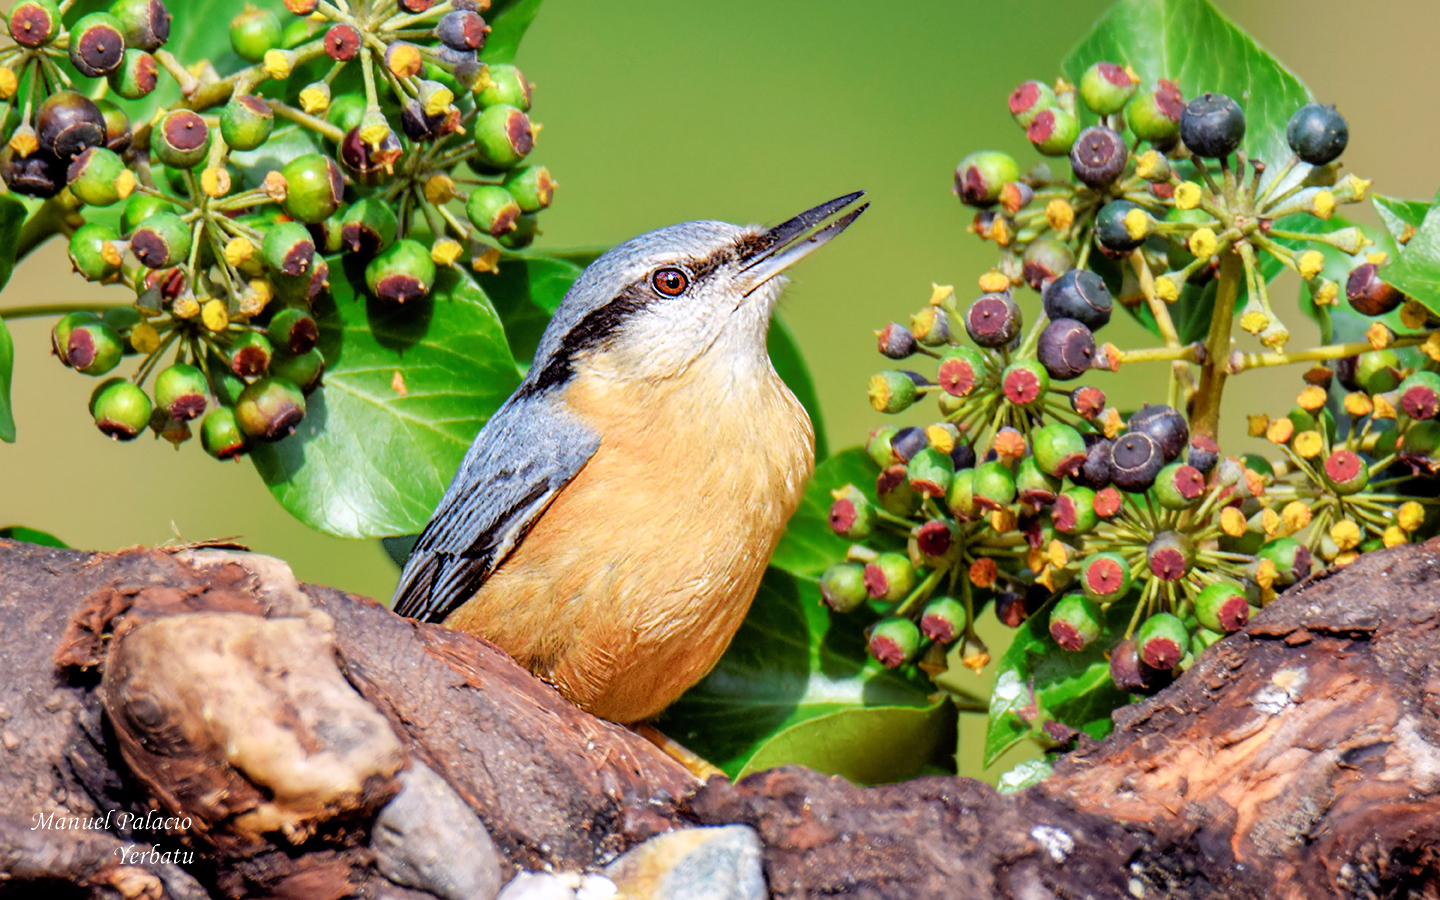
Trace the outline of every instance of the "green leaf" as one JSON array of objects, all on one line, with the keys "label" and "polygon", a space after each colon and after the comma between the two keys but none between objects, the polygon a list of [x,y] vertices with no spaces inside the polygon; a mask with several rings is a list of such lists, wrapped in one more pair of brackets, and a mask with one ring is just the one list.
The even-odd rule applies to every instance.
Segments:
[{"label": "green leaf", "polygon": [[[789,523],[771,561],[771,565],[797,576],[816,578],[831,564],[843,560],[851,542],[835,534],[828,524],[829,511],[833,501],[831,491],[852,483],[875,503],[875,483],[880,469],[861,447],[843,450],[819,465],[799,507]],[[895,549],[903,546],[903,539],[888,533],[877,533],[866,542],[879,550]]]},{"label": "green leaf", "polygon": [[917,776],[929,762],[950,751],[957,722],[956,711],[945,698],[925,707],[860,707],[816,717],[782,730],[761,746],[738,773],[738,777],[788,764],[802,765],[829,775],[838,775],[858,784],[880,784]]},{"label": "green leaf", "polygon": [[0,318],[0,440],[12,444],[16,438],[16,427],[13,415],[11,395],[14,361],[14,349],[12,337],[4,320]]},{"label": "green leaf", "polygon": [[481,274],[477,279],[479,285],[491,299],[503,323],[513,357],[525,367],[533,358],[544,330],[567,291],[583,270],[583,266],[569,261],[547,256],[507,256],[500,259],[498,272]]},{"label": "green leaf", "polygon": [[1209,90],[1226,94],[1244,106],[1247,124],[1244,147],[1251,159],[1263,159],[1277,169],[1290,155],[1284,132],[1290,116],[1313,97],[1298,78],[1206,0],[1122,0],[1115,2],[1061,63],[1066,77],[1076,84],[1088,66],[1101,61],[1132,65],[1145,84],[1164,77],[1177,83],[1187,99]]},{"label": "green leaf", "polygon": [[992,693],[984,757],[987,766],[1008,749],[1032,734],[1032,725],[1021,716],[1022,711],[1053,719],[1102,739],[1112,727],[1109,713],[1127,701],[1127,696],[1110,681],[1105,651],[1121,638],[1134,605],[1117,602],[1105,615],[1106,626],[1099,638],[1087,649],[1078,653],[1062,651],[1048,633],[1049,609],[1053,602],[1019,626],[1011,644],[999,662],[995,685]]},{"label": "green leaf", "polygon": [[1397,259],[1383,271],[1384,280],[1423,304],[1432,311],[1440,311],[1440,203],[1430,206],[1417,231],[1404,246]]},{"label": "green leaf", "polygon": [[1400,199],[1372,193],[1372,203],[1392,238],[1398,243],[1403,243],[1420,228],[1431,205],[1429,201]]},{"label": "green leaf", "polygon": [[481,53],[481,60],[488,63],[513,63],[520,42],[539,10],[542,0],[497,0],[484,15],[492,30]]},{"label": "green leaf", "polygon": [[17,525],[17,526],[0,527],[0,539],[6,539],[25,542],[38,545],[59,548],[69,548],[66,544],[52,534],[39,530]]},{"label": "green leaf", "polygon": [[795,335],[784,321],[776,314],[772,320],[767,336],[768,351],[776,371],[808,413],[815,433],[815,457],[818,462],[829,456],[824,424],[813,379],[801,353]]},{"label": "green leaf", "polygon": [[1023,760],[1013,768],[1001,775],[997,781],[996,788],[997,792],[1003,794],[1016,793],[1042,781],[1053,773],[1053,766],[1049,759],[1043,758]]},{"label": "green leaf", "polygon": [[[801,723],[849,710],[891,707],[930,710],[929,686],[923,679],[884,669],[867,654],[864,630],[875,616],[865,611],[833,617],[822,603],[816,581],[794,577],[773,567],[768,570],[748,616],[715,669],[665,712],[657,724],[666,733],[734,777],[776,736]],[[820,763],[826,758],[820,744],[844,740],[854,751],[834,749],[828,759],[849,764],[869,754],[902,768],[923,754],[892,754],[890,731],[860,728],[849,718],[810,730],[798,732],[766,751],[765,765],[778,765],[802,757]],[[911,773],[898,770],[880,771],[878,766],[863,773],[879,780],[892,780]],[[927,720],[944,744],[947,725],[939,720]]]},{"label": "green leaf", "polygon": [[487,295],[462,271],[443,268],[432,295],[419,302],[394,307],[354,291],[362,276],[353,259],[345,261],[353,271],[343,271],[339,259],[331,263],[332,296],[316,303],[327,367],[323,388],[310,396],[307,415],[294,436],[255,448],[253,455],[259,473],[285,508],[312,528],[345,538],[413,534],[422,530],[478,430],[518,385],[518,374],[499,319]]}]

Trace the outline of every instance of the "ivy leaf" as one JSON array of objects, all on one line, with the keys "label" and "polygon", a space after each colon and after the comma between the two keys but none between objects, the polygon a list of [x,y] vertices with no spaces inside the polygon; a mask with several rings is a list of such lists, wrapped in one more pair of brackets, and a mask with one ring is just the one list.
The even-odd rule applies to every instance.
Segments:
[{"label": "ivy leaf", "polygon": [[[1326,259],[1322,277],[1338,283],[1342,294],[1339,304],[1325,307],[1324,313],[1317,310],[1308,288],[1302,284],[1298,303],[1305,315],[1322,324],[1322,342],[1345,343],[1363,340],[1366,330],[1376,321],[1383,322],[1398,334],[1409,330],[1401,323],[1399,309],[1377,318],[1364,316],[1355,311],[1342,297],[1350,270],[1364,259],[1358,255],[1352,256],[1326,244],[1275,237],[1277,242],[1285,245],[1297,254],[1311,249],[1320,251]],[[1355,226],[1356,222],[1337,215],[1326,221],[1304,213],[1276,220],[1274,230],[1316,234],[1324,234]],[[1374,243],[1365,252],[1383,251],[1395,258],[1398,249],[1388,232],[1379,232],[1370,226],[1363,231]],[[1281,270],[1282,264],[1265,254],[1262,258],[1262,269],[1270,279]],[[1388,280],[1390,268],[1383,270]]]},{"label": "ivy leaf", "polygon": [[776,314],[772,320],[767,336],[767,349],[776,371],[805,409],[811,421],[815,436],[815,457],[818,463],[829,456],[824,424],[813,379],[793,333],[786,323]]},{"label": "ivy leaf", "polygon": [[16,426],[14,421],[11,394],[14,360],[14,349],[12,337],[4,320],[0,318],[0,441],[14,443],[16,436]]},{"label": "ivy leaf", "polygon": [[1048,620],[1053,601],[1017,628],[1013,641],[1000,660],[992,694],[983,763],[988,766],[1003,753],[1032,733],[1026,718],[1054,719],[1099,739],[1108,734],[1112,726],[1110,712],[1128,701],[1128,695],[1116,688],[1110,679],[1105,651],[1121,639],[1134,604],[1117,603],[1106,613],[1103,634],[1087,649],[1078,653],[1062,651],[1048,633]]},{"label": "ivy leaf", "polygon": [[521,39],[539,11],[542,0],[498,0],[485,12],[485,19],[492,29],[481,52],[481,61],[489,63],[513,63]]},{"label": "ivy leaf", "polygon": [[1053,764],[1046,758],[1024,760],[1000,776],[996,785],[997,793],[1004,794],[1016,793],[1042,781],[1053,773]]},{"label": "ivy leaf", "polygon": [[941,765],[953,773],[953,757],[946,758],[954,744],[958,715],[947,699],[941,699],[925,707],[880,706],[849,709],[809,719],[780,731],[759,747],[736,777],[741,778],[752,773],[791,764],[800,765],[831,775],[838,775],[858,784],[880,784],[917,776],[928,763]]},{"label": "ivy leaf", "polygon": [[[863,610],[843,616],[833,615],[822,604],[816,581],[795,577],[772,567],[766,574],[748,616],[715,669],[665,712],[657,724],[665,733],[735,777],[775,738],[796,725],[847,711],[901,707],[913,710],[931,710],[928,682],[883,668],[867,654],[864,630],[876,616]],[[882,728],[858,727],[854,718],[838,717],[792,733],[768,749],[762,760],[767,767],[798,760],[859,766],[868,754],[878,762],[864,774],[876,780],[894,780],[914,773],[933,753],[896,754],[890,746],[895,735]],[[926,720],[930,738],[943,744],[954,714]],[[848,749],[825,751],[826,743],[845,743]],[[919,742],[913,720],[910,740]]]},{"label": "ivy leaf", "polygon": [[329,151],[317,133],[295,124],[281,122],[266,142],[256,149],[248,151],[232,151],[230,158],[240,173],[244,187],[253,188],[260,186],[271,171],[278,171],[295,158],[312,153],[329,155]]},{"label": "ivy leaf", "polygon": [[1122,0],[1115,2],[1061,63],[1066,77],[1076,84],[1089,66],[1102,60],[1133,66],[1145,85],[1164,77],[1177,83],[1187,99],[1207,91],[1226,94],[1242,105],[1246,114],[1246,132],[1243,146],[1251,159],[1263,159],[1276,168],[1292,154],[1285,139],[1285,127],[1296,110],[1313,99],[1308,89],[1286,67],[1225,16],[1208,0]]},{"label": "ivy leaf", "polygon": [[[13,272],[20,233],[27,211],[25,205],[11,195],[0,195],[0,290],[4,287]],[[14,422],[11,395],[14,361],[13,341],[5,322],[0,319],[0,441],[13,443],[16,437],[16,427]]]},{"label": "ivy leaf", "polygon": [[1405,244],[1421,226],[1431,205],[1430,201],[1400,199],[1372,193],[1372,203],[1392,238],[1401,245]]},{"label": "ivy leaf", "polygon": [[533,358],[544,330],[568,290],[583,270],[583,266],[571,261],[549,256],[507,256],[500,259],[498,272],[478,275],[477,282],[491,299],[503,323],[512,354],[521,365],[527,367]]},{"label": "ivy leaf", "polygon": [[25,542],[38,545],[64,549],[69,547],[63,541],[49,533],[35,529],[16,525],[17,526],[0,527],[0,539],[6,539]]},{"label": "ivy leaf", "polygon": [[[875,484],[880,469],[862,448],[854,447],[839,452],[819,465],[797,511],[790,521],[771,561],[772,566],[801,577],[816,578],[831,564],[843,560],[851,543],[833,532],[828,523],[829,511],[833,501],[831,491],[852,483],[875,503]],[[899,536],[877,533],[866,542],[880,550],[896,549],[904,545]]]},{"label": "ivy leaf", "polygon": [[517,386],[520,379],[499,318],[487,295],[464,273],[454,268],[442,269],[430,297],[394,307],[354,291],[363,281],[353,258],[345,262],[356,271],[341,272],[341,260],[332,261],[332,296],[315,304],[327,366],[323,388],[309,397],[307,414],[293,437],[256,447],[253,455],[258,471],[278,501],[302,522],[326,533],[349,538],[415,534],[423,528],[479,429]]},{"label": "ivy leaf", "polygon": [[1418,229],[1404,246],[1397,259],[1383,270],[1384,280],[1424,305],[1432,311],[1440,310],[1440,203],[1429,207]]}]

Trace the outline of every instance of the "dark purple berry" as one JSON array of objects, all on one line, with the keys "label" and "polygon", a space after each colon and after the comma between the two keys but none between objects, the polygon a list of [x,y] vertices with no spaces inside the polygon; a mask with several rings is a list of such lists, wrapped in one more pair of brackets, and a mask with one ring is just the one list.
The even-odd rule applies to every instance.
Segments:
[{"label": "dark purple berry", "polygon": [[911,426],[900,429],[893,437],[891,443],[891,450],[894,456],[902,462],[908,463],[915,455],[928,446],[928,441],[924,428]]},{"label": "dark purple berry", "polygon": [[104,146],[107,134],[105,118],[97,105],[86,97],[73,91],[58,91],[47,98],[39,107],[36,123],[38,141],[42,150],[66,162],[91,147]]},{"label": "dark purple berry", "polygon": [[1054,280],[1074,268],[1074,256],[1067,244],[1053,237],[1046,236],[1036,239],[1027,247],[1023,257],[1022,275],[1025,281],[1034,290],[1041,291],[1047,282]]},{"label": "dark purple berry", "polygon": [[1377,266],[1367,262],[1352,270],[1347,280],[1346,295],[1350,304],[1357,312],[1367,316],[1380,316],[1392,311],[1404,301],[1404,295],[1379,277]]},{"label": "dark purple berry", "polygon": [[1227,157],[1239,147],[1244,137],[1246,126],[1244,113],[1236,101],[1223,94],[1207,92],[1189,102],[1181,118],[1180,130],[1182,142],[1197,156],[1218,159]]},{"label": "dark purple berry", "polygon": [[1113,200],[1105,205],[1098,213],[1095,222],[1095,237],[1098,244],[1104,249],[1114,254],[1125,254],[1140,246],[1144,240],[1143,236],[1138,239],[1131,236],[1126,226],[1126,217],[1131,211],[1140,208],[1135,204],[1126,200]]},{"label": "dark purple berry", "polygon": [[905,359],[914,353],[916,348],[916,341],[910,330],[901,325],[892,322],[876,333],[879,353],[891,359]]},{"label": "dark purple berry", "polygon": [[1127,423],[1127,430],[1131,432],[1145,432],[1156,441],[1167,463],[1177,458],[1189,440],[1189,430],[1184,416],[1170,406],[1162,404],[1151,405],[1147,403],[1141,410],[1133,414]]},{"label": "dark purple berry", "polygon": [[1187,462],[1202,474],[1207,474],[1213,470],[1218,463],[1219,457],[1219,447],[1215,440],[1207,435],[1195,435],[1190,441]]},{"label": "dark purple berry", "polygon": [[42,150],[23,158],[7,149],[0,174],[8,188],[16,193],[43,199],[47,199],[56,195],[66,186],[66,165]]},{"label": "dark purple berry", "polygon": [[957,441],[949,454],[955,471],[973,468],[977,461],[976,453],[971,445]]},{"label": "dark purple berry", "polygon": [[1076,484],[1097,491],[1109,486],[1111,480],[1110,459],[1112,444],[1110,440],[1100,437],[1087,447],[1085,460],[1078,471],[1071,478]]},{"label": "dark purple berry", "polygon": [[1161,447],[1147,432],[1128,432],[1115,439],[1110,449],[1110,481],[1120,489],[1130,492],[1143,492],[1149,489],[1165,462]]},{"label": "dark purple berry", "polygon": [[1078,377],[1090,368],[1095,354],[1095,343],[1093,333],[1082,323],[1073,319],[1062,318],[1051,321],[1042,332],[1037,346],[1037,357],[1052,379],[1064,381]]},{"label": "dark purple berry", "polygon": [[993,348],[1004,346],[1016,338],[1023,324],[1022,316],[1019,308],[1008,292],[984,294],[970,306],[966,313],[965,324],[968,335],[977,345]]},{"label": "dark purple berry", "polygon": [[436,35],[446,47],[460,52],[477,51],[483,48],[490,29],[483,18],[473,11],[457,10],[444,14],[436,28]]},{"label": "dark purple berry", "polygon": [[1348,124],[1332,105],[1311,103],[1303,106],[1294,114],[1287,125],[1286,136],[1290,147],[1302,161],[1315,166],[1324,166],[1338,158],[1344,151],[1348,142]]},{"label": "dark purple berry", "polygon": [[1091,270],[1071,269],[1063,274],[1044,289],[1042,297],[1045,314],[1053,320],[1065,318],[1077,320],[1093,331],[1098,330],[1110,322],[1113,304],[1113,299],[1102,278]]},{"label": "dark purple berry", "polygon": [[1077,177],[1085,184],[1091,187],[1102,187],[1109,184],[1122,174],[1126,166],[1129,154],[1123,137],[1112,129],[1102,126],[1093,126],[1081,132],[1070,151],[1071,166]]}]

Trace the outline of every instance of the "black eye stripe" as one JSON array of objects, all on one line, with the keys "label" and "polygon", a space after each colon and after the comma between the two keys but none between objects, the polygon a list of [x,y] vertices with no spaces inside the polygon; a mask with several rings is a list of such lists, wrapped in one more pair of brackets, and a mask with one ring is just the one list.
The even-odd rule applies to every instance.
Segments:
[{"label": "black eye stripe", "polygon": [[651,277],[651,282],[656,292],[664,296],[671,297],[679,296],[689,287],[690,278],[682,269],[675,267],[665,267],[655,271]]}]

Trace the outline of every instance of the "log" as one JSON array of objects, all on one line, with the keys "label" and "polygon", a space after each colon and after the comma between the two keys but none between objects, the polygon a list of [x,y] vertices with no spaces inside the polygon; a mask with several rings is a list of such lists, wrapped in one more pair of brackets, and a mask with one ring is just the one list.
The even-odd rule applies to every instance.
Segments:
[{"label": "log", "polygon": [[519,869],[595,870],[653,834],[693,825],[748,824],[761,836],[768,885],[774,897],[1440,897],[1440,542],[1383,551],[1293,588],[1157,696],[1117,711],[1115,732],[1103,742],[1084,740],[1042,784],[1008,797],[971,779],[934,777],[867,789],[796,767],[702,783],[631,730],[583,714],[484,640],[399,618],[371,600],[298,583],[278,560],[212,548],[91,554],[0,541],[0,880],[0,896],[110,897],[389,897],[413,900],[483,895]]}]

